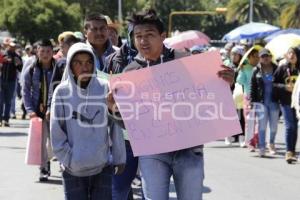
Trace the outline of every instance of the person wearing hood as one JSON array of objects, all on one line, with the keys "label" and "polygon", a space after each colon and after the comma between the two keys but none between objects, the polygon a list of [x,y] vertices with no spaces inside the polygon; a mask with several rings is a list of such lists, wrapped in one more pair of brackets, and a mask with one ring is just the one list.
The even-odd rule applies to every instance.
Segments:
[{"label": "person wearing hood", "polygon": [[[67,78],[60,83],[54,92],[51,105],[50,128],[52,145],[54,154],[60,163],[63,170],[62,174],[65,196],[65,200],[86,199],[94,200],[99,199],[111,199],[112,176],[113,172],[112,166],[115,166],[115,173],[121,173],[126,161],[126,154],[124,140],[121,133],[114,130],[108,133],[109,120],[107,110],[106,96],[108,91],[108,83],[96,77],[96,61],[97,59],[92,50],[87,44],[81,43],[75,43],[69,50],[67,57],[67,61],[66,70]],[[112,143],[110,148],[110,139]]]},{"label": "person wearing hood", "polygon": [[[163,200],[168,199],[170,182],[171,175],[173,176],[178,199],[201,200],[202,198],[204,173],[203,152],[202,146],[195,147],[172,152],[145,156],[140,156],[139,159],[140,168],[142,176],[142,182],[143,192],[146,200],[154,199],[155,200]],[[166,36],[163,23],[154,10],[151,9],[141,13],[134,13],[130,21],[133,25],[133,31],[134,43],[138,53],[133,62],[130,63],[124,70],[124,72],[140,69],[176,59],[187,55],[165,47],[163,43]],[[232,69],[225,67],[225,69],[218,72],[219,76],[228,82],[233,83],[234,73]],[[108,100],[109,110],[113,113],[119,112],[111,92],[109,93]]]},{"label": "person wearing hood", "polygon": [[104,15],[98,13],[94,13],[87,16],[84,21],[84,33],[86,38],[87,38],[86,42],[92,49],[97,58],[96,62],[96,66],[97,70],[101,71],[105,71],[107,74],[108,72],[104,70],[105,58],[114,52],[119,48],[113,46],[112,43],[109,38],[109,30],[108,23]]}]

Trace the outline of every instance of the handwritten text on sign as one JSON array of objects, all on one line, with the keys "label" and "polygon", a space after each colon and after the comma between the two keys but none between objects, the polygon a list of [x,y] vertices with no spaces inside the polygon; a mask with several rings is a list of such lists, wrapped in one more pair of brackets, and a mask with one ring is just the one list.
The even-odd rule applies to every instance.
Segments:
[{"label": "handwritten text on sign", "polygon": [[219,52],[208,52],[202,54],[194,55],[158,65],[114,76],[110,80],[110,84],[112,88],[118,88],[117,92],[114,96],[117,103],[126,127],[133,150],[135,156],[156,154],[178,150],[196,146],[212,141],[236,134],[241,132],[241,130],[229,85],[217,76],[217,72],[221,69],[221,60]]}]

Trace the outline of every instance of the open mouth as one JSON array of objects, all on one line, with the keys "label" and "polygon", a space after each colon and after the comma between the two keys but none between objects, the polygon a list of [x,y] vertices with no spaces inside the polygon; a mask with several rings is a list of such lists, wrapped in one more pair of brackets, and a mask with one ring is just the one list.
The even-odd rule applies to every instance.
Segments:
[{"label": "open mouth", "polygon": [[149,51],[150,49],[150,47],[142,47],[140,48],[144,51]]}]

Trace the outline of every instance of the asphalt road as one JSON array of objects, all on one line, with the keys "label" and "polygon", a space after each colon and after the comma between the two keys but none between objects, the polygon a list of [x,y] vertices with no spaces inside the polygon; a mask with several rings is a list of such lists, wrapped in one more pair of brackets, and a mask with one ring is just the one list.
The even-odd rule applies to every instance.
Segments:
[{"label": "asphalt road", "polygon": [[[204,199],[211,200],[298,200],[300,199],[300,161],[292,165],[287,164],[284,159],[284,146],[283,124],[280,123],[276,141],[279,151],[277,155],[264,158],[259,158],[257,153],[251,153],[246,149],[239,148],[237,144],[230,147],[225,146],[223,141],[218,141],[210,143],[205,146],[205,178]],[[0,172],[0,200],[63,200],[64,198],[60,175],[57,162],[52,165],[52,175],[48,183],[39,183],[38,178],[39,172],[37,167],[33,166],[28,166],[24,164],[27,138],[28,120],[11,120],[11,128],[0,128]],[[177,199],[173,184],[170,189],[170,199]],[[135,194],[136,199],[140,199],[138,194]],[[298,140],[298,153],[300,144]]]}]

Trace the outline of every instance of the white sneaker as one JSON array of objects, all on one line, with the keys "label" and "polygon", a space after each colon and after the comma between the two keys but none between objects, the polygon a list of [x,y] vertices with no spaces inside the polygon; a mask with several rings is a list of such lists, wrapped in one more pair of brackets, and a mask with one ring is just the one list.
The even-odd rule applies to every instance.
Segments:
[{"label": "white sneaker", "polygon": [[265,149],[260,149],[259,152],[259,157],[264,157],[265,155]]},{"label": "white sneaker", "polygon": [[226,137],[225,140],[225,145],[230,146],[232,145],[233,139],[232,137]]},{"label": "white sneaker", "polygon": [[247,147],[245,140],[245,136],[239,136],[239,143],[241,148],[243,148]]},{"label": "white sneaker", "polygon": [[269,144],[268,149],[269,147],[269,151],[271,155],[275,155],[276,153],[276,149],[274,144]]}]

